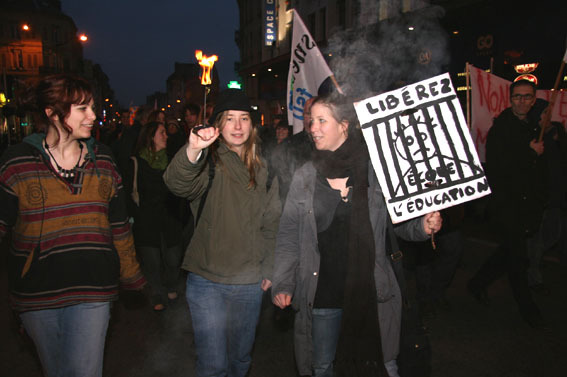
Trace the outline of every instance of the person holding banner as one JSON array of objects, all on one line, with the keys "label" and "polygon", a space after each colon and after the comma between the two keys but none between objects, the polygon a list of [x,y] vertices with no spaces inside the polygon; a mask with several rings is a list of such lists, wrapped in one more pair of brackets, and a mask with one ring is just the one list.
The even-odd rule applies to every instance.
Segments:
[{"label": "person holding banner", "polygon": [[528,244],[533,242],[541,223],[546,197],[545,188],[544,141],[537,141],[540,131],[537,121],[527,116],[536,101],[536,86],[532,81],[520,80],[510,86],[511,107],[503,111],[495,120],[489,131],[487,141],[487,178],[493,193],[488,203],[488,214],[499,234],[500,246],[483,264],[478,272],[469,280],[467,288],[474,298],[483,304],[488,304],[487,288],[494,281],[506,273],[522,318],[532,327],[544,329],[545,325],[540,311],[533,299],[529,290],[527,273],[528,263]]},{"label": "person holding banner", "polygon": [[[389,218],[382,193],[370,161],[352,103],[335,93],[328,96],[316,98],[311,107],[311,134],[316,149],[312,160],[303,165],[294,175],[280,221],[276,245],[272,294],[273,303],[282,309],[292,304],[296,312],[294,332],[295,356],[300,375],[333,376],[335,353],[337,373],[342,376],[397,376],[396,359],[399,347],[401,308],[400,291],[386,251],[386,235]],[[441,216],[436,212],[398,225],[395,229],[398,235],[409,240],[423,240],[441,228]],[[351,372],[355,367],[358,374]]]}]

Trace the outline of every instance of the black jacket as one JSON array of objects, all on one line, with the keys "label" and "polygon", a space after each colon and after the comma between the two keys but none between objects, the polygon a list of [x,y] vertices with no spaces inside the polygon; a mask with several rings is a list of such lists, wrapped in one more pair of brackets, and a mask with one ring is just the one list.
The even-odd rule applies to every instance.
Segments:
[{"label": "black jacket", "polygon": [[154,169],[143,158],[136,156],[138,163],[138,173],[137,178],[140,201],[140,205],[136,213],[134,221],[134,233],[135,241],[137,246],[145,246],[160,247],[160,242],[161,233],[165,237],[166,245],[170,247],[181,243],[182,231],[182,218],[186,204],[183,199],[175,196],[170,192],[164,182],[163,177],[164,170]]},{"label": "black jacket", "polygon": [[531,140],[538,139],[540,128],[536,123],[530,120],[522,121],[515,116],[509,107],[497,117],[488,133],[486,149],[487,171],[488,180],[493,194],[489,201],[489,215],[498,223],[514,227],[515,229],[522,228],[525,233],[530,234],[536,231],[540,225],[546,198],[544,157],[538,155],[530,146]]}]

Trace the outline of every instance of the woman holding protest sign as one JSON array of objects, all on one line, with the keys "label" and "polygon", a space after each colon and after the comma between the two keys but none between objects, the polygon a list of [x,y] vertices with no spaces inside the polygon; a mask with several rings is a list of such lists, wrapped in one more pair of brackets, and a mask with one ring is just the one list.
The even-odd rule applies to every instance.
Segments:
[{"label": "woman holding protest sign", "polygon": [[[400,292],[386,252],[386,231],[389,219],[381,189],[369,160],[369,156],[352,104],[343,96],[334,94],[314,100],[311,110],[311,132],[316,149],[312,161],[307,163],[295,173],[280,222],[275,257],[272,295],[274,304],[281,308],[291,305],[297,310],[295,325],[295,353],[300,375],[333,376],[333,361],[337,353],[337,370],[340,375],[351,375],[348,368],[355,368],[360,376],[397,376],[396,360],[399,344],[401,305]],[[441,228],[440,214],[436,212],[395,227],[399,236],[412,240],[423,240]]]}]

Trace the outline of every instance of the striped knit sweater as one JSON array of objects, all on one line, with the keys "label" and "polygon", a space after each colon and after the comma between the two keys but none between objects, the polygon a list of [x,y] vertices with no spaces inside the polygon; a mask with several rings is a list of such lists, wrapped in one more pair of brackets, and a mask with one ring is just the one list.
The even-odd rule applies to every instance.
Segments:
[{"label": "striped knit sweater", "polygon": [[56,174],[42,145],[44,134],[35,134],[25,138],[24,142],[8,149],[0,161],[0,240],[11,228],[12,236],[8,258],[8,268],[12,306],[17,312],[62,307],[86,302],[109,301],[117,299],[119,283],[126,289],[140,289],[145,282],[136,259],[133,239],[126,210],[121,180],[108,147],[98,143],[93,139],[86,140],[88,153],[84,164],[78,169],[73,182],[69,183]]}]

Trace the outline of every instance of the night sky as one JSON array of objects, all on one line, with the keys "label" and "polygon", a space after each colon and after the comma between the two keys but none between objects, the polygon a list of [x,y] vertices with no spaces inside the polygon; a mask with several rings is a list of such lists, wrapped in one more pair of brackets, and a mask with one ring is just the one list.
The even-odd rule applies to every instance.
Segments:
[{"label": "night sky", "polygon": [[165,92],[167,77],[173,73],[175,62],[196,63],[194,51],[200,48],[207,57],[214,54],[220,58],[215,64],[219,73],[221,87],[225,87],[230,80],[237,80],[237,75],[234,71],[234,62],[239,60],[239,51],[235,42],[235,31],[240,27],[237,0],[139,0],[135,1],[117,0],[62,0],[62,10],[73,19],[78,29],[78,33],[85,33],[90,37],[84,48],[84,57],[100,65],[109,78],[117,100],[124,106],[145,104],[147,96],[157,91]]}]

